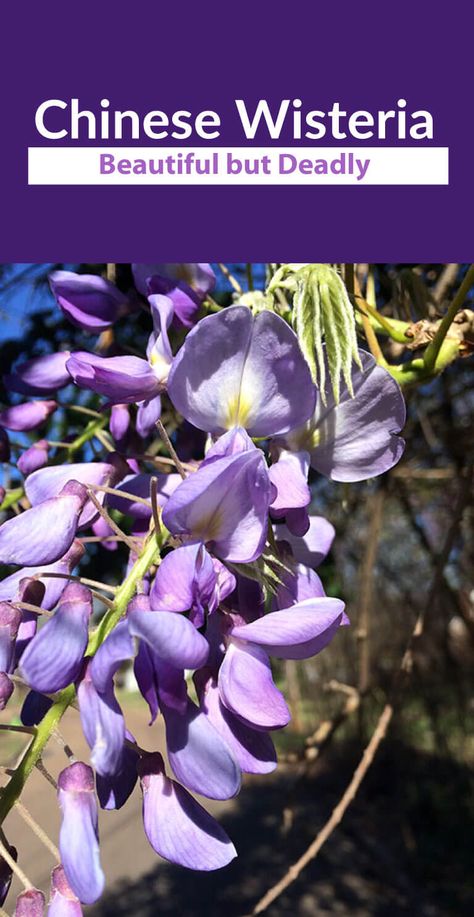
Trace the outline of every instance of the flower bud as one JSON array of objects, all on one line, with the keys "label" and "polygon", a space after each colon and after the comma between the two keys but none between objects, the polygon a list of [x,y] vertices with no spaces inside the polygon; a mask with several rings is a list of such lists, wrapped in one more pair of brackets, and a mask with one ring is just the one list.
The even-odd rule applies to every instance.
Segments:
[{"label": "flower bud", "polygon": [[26,432],[34,429],[44,423],[53,412],[57,409],[57,405],[56,401],[34,401],[20,404],[7,408],[0,413],[0,424],[9,430],[17,432]]},{"label": "flower bud", "polygon": [[91,904],[98,900],[102,893],[105,881],[100,862],[98,831],[98,819],[97,804],[94,791],[94,779],[92,769],[82,762],[75,762],[61,772],[58,778],[58,796],[63,815],[59,839],[59,848],[66,878],[73,891],[82,903]]},{"label": "flower bud", "polygon": [[45,900],[43,893],[39,890],[34,888],[30,888],[21,893],[17,899],[14,917],[43,917],[44,912]]},{"label": "flower bud", "polygon": [[17,466],[21,472],[25,477],[35,471],[44,466],[48,460],[48,444],[47,440],[43,439],[34,444],[24,451],[17,461]]}]

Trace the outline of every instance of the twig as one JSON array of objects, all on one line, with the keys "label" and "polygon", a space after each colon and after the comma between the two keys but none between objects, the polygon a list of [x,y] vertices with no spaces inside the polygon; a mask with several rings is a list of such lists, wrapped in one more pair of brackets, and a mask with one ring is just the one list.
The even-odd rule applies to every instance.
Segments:
[{"label": "twig", "polygon": [[0,853],[7,864],[20,881],[26,890],[33,888],[33,885],[25,874],[17,864],[1,840],[0,841]]},{"label": "twig", "polygon": [[56,791],[58,788],[57,782],[55,780],[46,768],[43,763],[41,757],[36,763],[36,768],[49,783],[53,786]]},{"label": "twig", "polygon": [[56,860],[60,862],[60,854],[58,849],[41,827],[36,821],[25,806],[18,800],[15,803],[15,808],[23,819],[29,826],[38,838],[51,853]]},{"label": "twig", "polygon": [[137,548],[134,540],[130,538],[122,531],[99,501],[90,487],[87,487],[87,491],[89,498],[101,516],[118,537],[127,544],[132,553],[136,553]]},{"label": "twig", "polygon": [[160,435],[172,458],[176,468],[181,477],[184,479],[188,476],[175,450],[168,434],[161,420],[156,421],[156,425]]},{"label": "twig", "polygon": [[151,507],[150,500],[138,496],[126,491],[117,488],[113,488],[105,485],[99,485],[89,484],[88,487],[95,491],[101,492],[122,498],[127,501],[140,503],[146,506],[150,509]]},{"label": "twig", "polygon": [[160,517],[160,513],[157,500],[157,480],[156,476],[151,478],[150,489],[152,510],[155,534],[157,538],[160,531],[161,526]]},{"label": "twig", "polygon": [[465,470],[451,521],[442,550],[439,555],[432,583],[426,603],[417,617],[398,670],[394,677],[388,701],[385,705],[376,725],[375,729],[349,784],[328,820],[304,853],[288,870],[284,877],[263,896],[252,911],[253,915],[262,913],[295,881],[309,862],[315,858],[326,841],[344,817],[375,757],[377,751],[385,736],[394,712],[394,705],[406,676],[410,675],[413,665],[413,653],[415,644],[423,632],[425,616],[432,608],[434,599],[443,576],[444,569],[454,544],[457,531],[470,490],[473,468],[471,464]]},{"label": "twig", "polygon": [[[63,574],[43,571],[35,575],[34,579],[47,578],[55,578],[66,579],[75,582],[79,582],[84,585],[101,589],[115,595],[117,588],[91,579],[71,574]],[[104,599],[99,594],[99,598]]]},{"label": "twig", "polygon": [[225,264],[219,262],[219,267],[222,272],[233,288],[239,295],[243,294],[243,290],[238,280],[234,277]]}]

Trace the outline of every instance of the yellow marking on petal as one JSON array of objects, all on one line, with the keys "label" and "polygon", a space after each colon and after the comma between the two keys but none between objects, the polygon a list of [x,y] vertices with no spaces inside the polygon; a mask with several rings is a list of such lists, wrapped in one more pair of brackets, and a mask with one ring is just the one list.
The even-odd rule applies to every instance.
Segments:
[{"label": "yellow marking on petal", "polygon": [[149,361],[154,373],[158,380],[163,382],[167,380],[169,374],[170,364],[168,360],[154,350],[152,350]]},{"label": "yellow marking on petal", "polygon": [[193,523],[193,537],[206,542],[216,540],[222,531],[223,515],[222,510],[218,507],[205,516],[202,516],[197,523]]},{"label": "yellow marking on petal", "polygon": [[229,430],[237,426],[246,427],[252,407],[251,401],[240,392],[239,395],[233,397],[227,402],[226,429]]}]

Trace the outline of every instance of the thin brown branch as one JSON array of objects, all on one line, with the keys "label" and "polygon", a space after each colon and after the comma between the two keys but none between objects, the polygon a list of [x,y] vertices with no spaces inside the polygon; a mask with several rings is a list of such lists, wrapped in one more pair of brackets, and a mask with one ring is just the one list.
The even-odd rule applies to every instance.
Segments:
[{"label": "thin brown branch", "polygon": [[112,518],[104,507],[99,501],[90,487],[87,487],[87,490],[89,498],[101,516],[116,535],[127,544],[132,553],[136,553],[137,549],[135,541],[127,536],[120,528],[116,522]]},{"label": "thin brown branch", "polygon": [[23,819],[42,843],[52,854],[55,859],[59,862],[60,860],[60,854],[58,849],[56,846],[33,817],[26,807],[17,799],[15,803],[15,808]]},{"label": "thin brown branch", "polygon": [[156,425],[159,433],[171,457],[178,472],[184,480],[187,476],[186,472],[176,452],[168,434],[161,420],[157,420]]}]

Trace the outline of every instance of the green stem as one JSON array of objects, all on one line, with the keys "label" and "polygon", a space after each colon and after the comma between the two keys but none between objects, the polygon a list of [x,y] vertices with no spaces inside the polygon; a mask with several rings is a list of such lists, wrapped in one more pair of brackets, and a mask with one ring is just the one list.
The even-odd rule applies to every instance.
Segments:
[{"label": "green stem", "polygon": [[425,367],[429,370],[433,370],[439,353],[450,327],[457,313],[461,308],[468,293],[474,282],[474,263],[469,268],[463,281],[456,295],[443,318],[434,338],[425,350],[424,359]]},{"label": "green stem", "polygon": [[355,297],[355,305],[358,312],[362,315],[366,312],[372,320],[371,324],[379,327],[393,340],[399,343],[408,344],[408,339],[405,333],[406,329],[409,327],[409,323],[393,319],[388,319],[379,313],[377,309],[372,306],[361,297],[357,295]]}]

